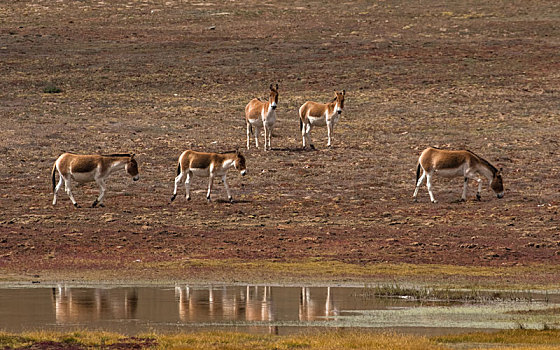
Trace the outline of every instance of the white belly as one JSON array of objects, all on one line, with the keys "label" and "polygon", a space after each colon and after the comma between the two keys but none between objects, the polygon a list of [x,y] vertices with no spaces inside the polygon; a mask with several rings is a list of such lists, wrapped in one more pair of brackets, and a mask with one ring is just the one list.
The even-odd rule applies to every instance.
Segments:
[{"label": "white belly", "polygon": [[190,168],[189,171],[193,173],[193,175],[201,177],[209,177],[210,173],[209,167],[207,168]]},{"label": "white belly", "polygon": [[96,169],[95,171],[80,173],[71,173],[71,176],[74,181],[81,183],[90,182],[95,180]]},{"label": "white belly", "polygon": [[459,167],[457,168],[439,169],[435,170],[435,173],[440,176],[445,177],[453,177],[462,176],[464,175],[464,171],[462,167]]},{"label": "white belly", "polygon": [[261,118],[257,118],[255,119],[249,120],[250,123],[253,127],[258,128],[262,128],[263,126],[263,122]]},{"label": "white belly", "polygon": [[326,124],[326,117],[324,116],[320,117],[316,117],[308,116],[309,123],[313,126],[325,126]]}]

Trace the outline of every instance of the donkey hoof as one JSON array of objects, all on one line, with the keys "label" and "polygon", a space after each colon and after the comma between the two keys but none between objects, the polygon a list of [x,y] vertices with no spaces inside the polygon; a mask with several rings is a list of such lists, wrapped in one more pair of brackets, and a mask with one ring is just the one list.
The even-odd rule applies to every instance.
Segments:
[{"label": "donkey hoof", "polygon": [[191,199],[190,195],[189,197],[186,197],[187,202],[188,201],[192,200]]},{"label": "donkey hoof", "polygon": [[476,200],[479,201],[481,201],[481,195],[479,194],[476,195]]},{"label": "donkey hoof", "polygon": [[170,202],[173,202],[175,199],[177,195],[175,194],[174,193],[170,199]]},{"label": "donkey hoof", "polygon": [[100,207],[104,208],[106,206],[102,203],[100,203],[99,206]]},{"label": "donkey hoof", "polygon": [[437,200],[432,200],[431,202],[435,204],[436,202],[437,204]]},{"label": "donkey hoof", "polygon": [[207,202],[211,203],[209,202],[211,202],[211,198],[209,197],[207,197]]},{"label": "donkey hoof", "polygon": [[73,204],[75,208],[81,208],[81,206],[76,203]]},{"label": "donkey hoof", "polygon": [[98,202],[96,199],[92,204],[91,207],[94,208],[97,206]]},{"label": "donkey hoof", "polygon": [[312,144],[310,144],[310,148],[311,150],[315,150],[315,146]]},{"label": "donkey hoof", "polygon": [[228,197],[229,202],[232,203],[233,203],[233,197]]}]

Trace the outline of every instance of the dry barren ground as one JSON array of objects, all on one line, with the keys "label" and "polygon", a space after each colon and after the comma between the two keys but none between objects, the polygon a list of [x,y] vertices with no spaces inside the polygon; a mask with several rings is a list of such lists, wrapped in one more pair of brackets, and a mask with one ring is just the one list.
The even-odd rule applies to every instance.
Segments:
[{"label": "dry barren ground", "polygon": [[[217,278],[188,261],[272,261],[276,262],[335,261],[361,266],[382,263],[434,264],[479,267],[541,266],[523,275],[529,282],[557,284],[560,255],[559,205],[560,5],[557,1],[335,1],[302,2],[284,1],[32,1],[2,1],[0,8],[0,152],[0,269],[13,278],[78,278],[98,270],[98,279]],[[141,181],[134,183],[122,173],[111,177],[105,208],[75,210],[63,192],[57,207],[52,207],[50,173],[53,162],[62,151],[85,153],[135,152],[140,163]],[[486,187],[480,203],[473,200],[475,184],[471,184],[468,203],[458,203],[463,181],[436,179],[435,192],[439,204],[430,204],[424,186],[418,203],[412,203],[416,160],[422,149],[431,145],[447,148],[469,148],[504,170],[505,198],[498,201]],[[246,153],[249,175],[243,178],[233,172],[229,177],[236,203],[226,203],[223,185],[216,183],[213,203],[205,202],[206,179],[196,178],[192,202],[187,203],[182,196],[169,205],[178,155],[185,149],[224,151],[237,147]],[[345,111],[335,130],[334,148],[326,149],[326,129],[312,131],[317,151],[302,151],[296,109],[307,100],[327,101],[335,88],[347,90]],[[280,84],[278,119],[272,142],[274,151],[245,150],[244,105],[255,96],[264,97],[270,82]],[[77,201],[87,207],[98,193],[95,185],[81,185],[73,189]],[[60,87],[61,93],[44,93],[46,87]],[[228,279],[247,277],[231,271]]]}]

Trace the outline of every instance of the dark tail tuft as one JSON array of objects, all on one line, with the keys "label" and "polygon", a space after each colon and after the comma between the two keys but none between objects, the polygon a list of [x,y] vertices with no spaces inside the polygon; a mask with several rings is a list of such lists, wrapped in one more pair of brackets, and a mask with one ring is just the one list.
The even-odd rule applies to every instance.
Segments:
[{"label": "dark tail tuft", "polygon": [[181,174],[181,164],[182,163],[178,162],[177,172],[177,176]]},{"label": "dark tail tuft", "polygon": [[51,175],[52,179],[52,188],[53,192],[54,192],[56,185],[55,173],[56,171],[56,161],[55,164],[53,166]]},{"label": "dark tail tuft", "polygon": [[417,184],[420,176],[421,166],[419,162],[418,164],[416,174],[416,183],[414,184]]},{"label": "dark tail tuft", "polygon": [[254,133],[253,129],[252,124],[249,123],[249,126],[250,134],[254,135]]},{"label": "dark tail tuft", "polygon": [[303,128],[303,122],[301,118],[300,118],[299,122],[300,120],[300,132],[302,132]]}]

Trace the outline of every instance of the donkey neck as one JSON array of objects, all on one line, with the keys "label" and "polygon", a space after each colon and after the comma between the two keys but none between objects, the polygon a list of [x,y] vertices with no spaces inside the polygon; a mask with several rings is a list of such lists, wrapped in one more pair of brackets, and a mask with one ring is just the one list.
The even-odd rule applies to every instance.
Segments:
[{"label": "donkey neck", "polygon": [[480,174],[484,176],[490,181],[493,179],[496,173],[496,169],[489,163],[485,160],[479,157],[477,157],[477,170]]},{"label": "donkey neck", "polygon": [[110,159],[108,159],[107,168],[107,172],[110,173],[125,168],[125,167],[128,162],[128,157],[106,157]]}]

